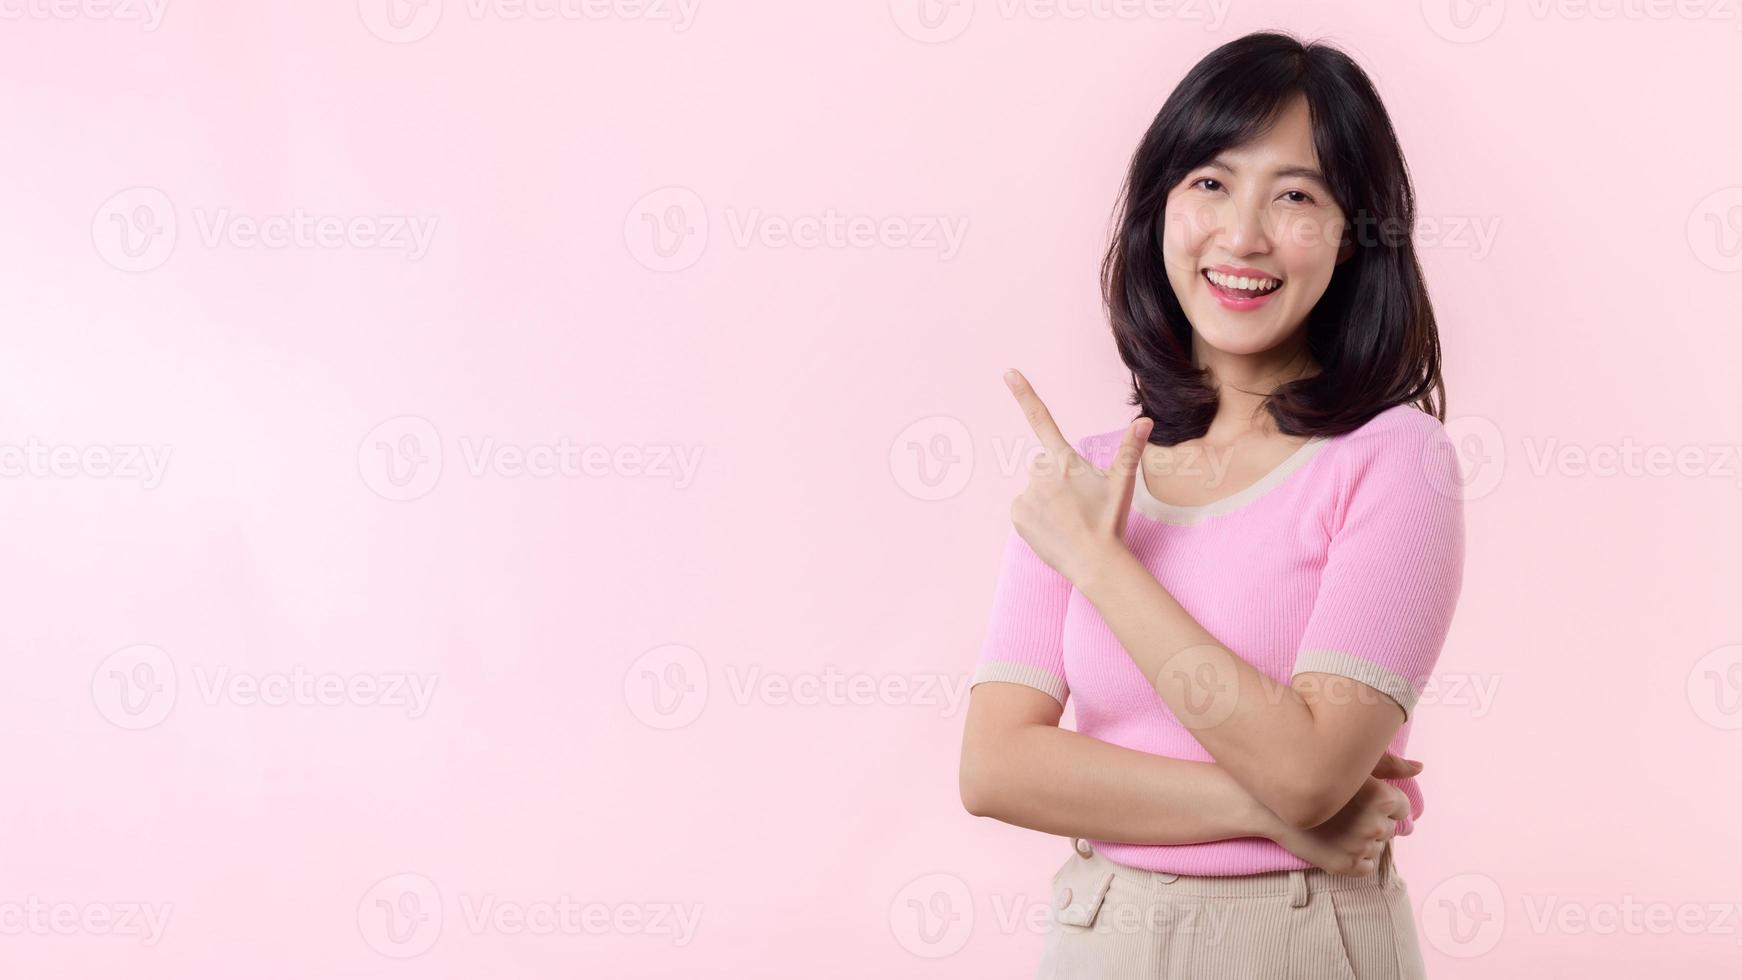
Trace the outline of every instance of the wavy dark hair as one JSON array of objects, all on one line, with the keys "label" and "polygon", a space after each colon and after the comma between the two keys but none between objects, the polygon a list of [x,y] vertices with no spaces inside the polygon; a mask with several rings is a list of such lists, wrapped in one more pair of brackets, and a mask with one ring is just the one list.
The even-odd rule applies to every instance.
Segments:
[{"label": "wavy dark hair", "polygon": [[1190,172],[1225,149],[1245,144],[1266,132],[1299,93],[1307,100],[1318,164],[1347,220],[1343,242],[1355,244],[1353,255],[1337,265],[1324,293],[1305,319],[1307,349],[1321,369],[1318,374],[1278,385],[1263,403],[1281,432],[1293,435],[1334,435],[1353,430],[1393,404],[1412,404],[1443,422],[1445,397],[1437,327],[1411,236],[1415,218],[1414,192],[1390,119],[1369,77],[1348,55],[1333,47],[1269,31],[1249,34],[1218,47],[1194,66],[1163,104],[1134,154],[1115,209],[1112,238],[1101,269],[1102,290],[1118,352],[1133,376],[1130,403],[1155,422],[1148,442],[1169,446],[1205,434],[1216,412],[1217,395],[1193,360],[1192,329],[1168,279],[1161,252],[1167,194]]}]

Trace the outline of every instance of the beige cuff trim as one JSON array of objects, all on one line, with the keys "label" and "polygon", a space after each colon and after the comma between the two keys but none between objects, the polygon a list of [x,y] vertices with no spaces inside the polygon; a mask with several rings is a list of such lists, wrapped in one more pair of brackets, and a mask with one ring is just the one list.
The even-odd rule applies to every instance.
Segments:
[{"label": "beige cuff trim", "polygon": [[1068,686],[1063,678],[1046,669],[1024,664],[1001,661],[984,661],[977,668],[971,679],[969,688],[986,681],[997,681],[1021,684],[1042,691],[1064,705],[1068,697]]},{"label": "beige cuff trim", "polygon": [[1419,697],[1419,691],[1402,675],[1384,666],[1362,657],[1336,650],[1320,649],[1308,649],[1298,654],[1293,670],[1294,675],[1305,672],[1323,672],[1347,677],[1372,687],[1394,700],[1402,709],[1408,722]]}]

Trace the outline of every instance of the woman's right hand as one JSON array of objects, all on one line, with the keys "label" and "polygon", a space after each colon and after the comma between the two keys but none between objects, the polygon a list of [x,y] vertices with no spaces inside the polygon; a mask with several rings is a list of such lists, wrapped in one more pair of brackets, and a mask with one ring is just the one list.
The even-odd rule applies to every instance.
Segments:
[{"label": "woman's right hand", "polygon": [[1387,751],[1348,804],[1331,819],[1312,828],[1303,829],[1289,826],[1278,820],[1268,837],[1291,853],[1328,872],[1342,875],[1367,876],[1375,874],[1385,844],[1396,834],[1397,821],[1408,816],[1409,802],[1402,792],[1383,780],[1411,777],[1421,770],[1421,763],[1402,760]]}]

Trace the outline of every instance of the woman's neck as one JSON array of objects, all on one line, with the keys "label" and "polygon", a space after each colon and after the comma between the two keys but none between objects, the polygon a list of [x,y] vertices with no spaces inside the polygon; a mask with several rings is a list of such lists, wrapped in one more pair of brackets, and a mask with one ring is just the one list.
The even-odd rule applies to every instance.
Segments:
[{"label": "woman's neck", "polygon": [[1276,434],[1275,423],[1263,406],[1266,398],[1277,386],[1318,374],[1321,369],[1304,350],[1297,354],[1281,358],[1265,356],[1275,352],[1252,356],[1228,355],[1215,352],[1199,363],[1209,369],[1209,382],[1219,395],[1217,413],[1205,435],[1206,441],[1222,443],[1250,434]]}]

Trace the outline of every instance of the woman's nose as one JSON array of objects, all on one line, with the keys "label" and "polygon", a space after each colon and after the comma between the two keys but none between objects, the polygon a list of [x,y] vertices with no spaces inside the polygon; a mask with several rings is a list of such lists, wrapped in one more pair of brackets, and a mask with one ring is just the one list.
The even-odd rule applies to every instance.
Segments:
[{"label": "woman's nose", "polygon": [[1263,210],[1255,208],[1236,206],[1232,210],[1229,223],[1231,251],[1237,254],[1263,253],[1269,251],[1269,234]]}]

